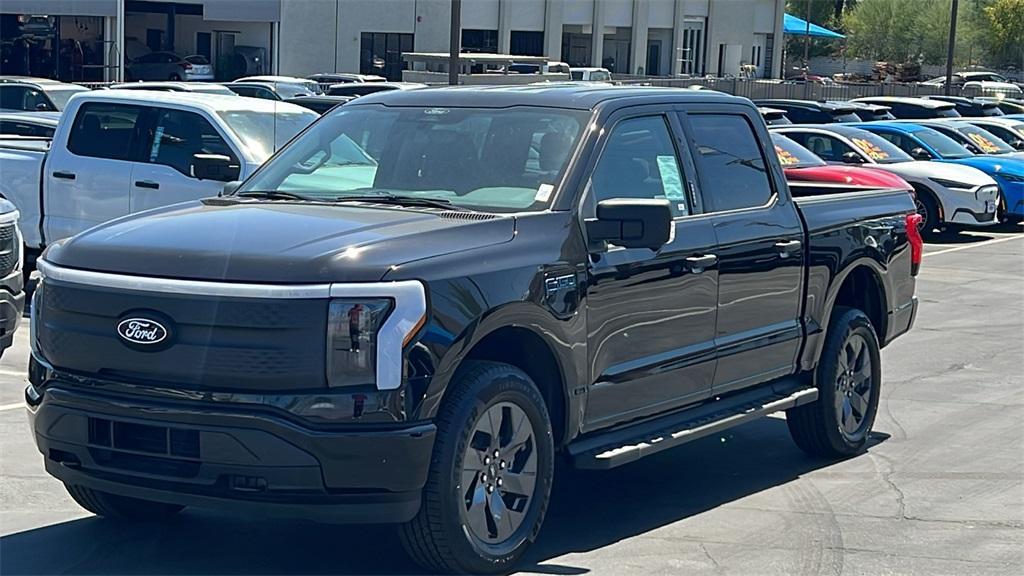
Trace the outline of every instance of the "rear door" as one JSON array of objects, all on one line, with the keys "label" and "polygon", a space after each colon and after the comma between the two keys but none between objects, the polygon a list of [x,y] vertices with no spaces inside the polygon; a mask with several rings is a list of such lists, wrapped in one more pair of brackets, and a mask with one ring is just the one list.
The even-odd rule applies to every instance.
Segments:
[{"label": "rear door", "polygon": [[717,241],[718,271],[718,306],[715,342],[718,358],[713,390],[716,394],[755,385],[793,372],[802,336],[803,260],[804,230],[795,206],[784,190],[776,189],[784,180],[771,172],[767,134],[752,108],[716,105],[712,107],[692,106],[682,116],[693,144],[704,207],[713,226]]},{"label": "rear door", "polygon": [[191,175],[194,154],[216,154],[231,157],[237,165],[240,155],[230,147],[221,132],[205,117],[198,113],[174,108],[152,107],[147,110],[147,118],[142,157],[133,166],[131,182],[130,212],[135,213],[180,202],[215,196],[223,189],[223,182],[214,180],[198,180]]},{"label": "rear door", "polygon": [[144,110],[141,106],[111,102],[86,102],[79,107],[67,137],[67,142],[53,145],[44,167],[45,189],[44,199],[46,216],[45,229],[48,241],[69,237],[88,228],[129,213],[129,189],[133,160],[138,156],[141,133],[140,121]]},{"label": "rear door", "polygon": [[599,150],[584,197],[582,217],[593,218],[597,201],[615,198],[661,198],[670,200],[675,218],[673,239],[657,251],[609,246],[592,246],[586,297],[589,360],[593,382],[588,399],[586,428],[592,430],[707,398],[715,371],[714,334],[719,273],[714,261],[715,239],[710,220],[701,216],[689,193],[696,177],[677,119],[655,107],[622,110],[609,121],[610,130],[598,143]]}]

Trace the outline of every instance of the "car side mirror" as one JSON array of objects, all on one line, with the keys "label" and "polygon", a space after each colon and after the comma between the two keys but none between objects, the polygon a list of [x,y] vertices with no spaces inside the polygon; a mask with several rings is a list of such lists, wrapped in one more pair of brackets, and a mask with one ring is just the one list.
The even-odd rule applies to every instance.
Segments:
[{"label": "car side mirror", "polygon": [[842,162],[848,164],[863,164],[865,161],[860,155],[855,152],[847,152],[842,155]]},{"label": "car side mirror", "polygon": [[916,160],[923,160],[925,161],[934,159],[931,153],[925,149],[921,147],[916,147],[911,150],[910,155]]},{"label": "car side mirror", "polygon": [[50,111],[50,107],[44,102],[39,102],[41,103],[37,103],[35,107],[36,111]]},{"label": "car side mirror", "polygon": [[605,241],[627,248],[646,248],[657,250],[670,241],[672,234],[673,219],[669,200],[659,199],[640,199],[621,198],[600,201],[596,208],[596,219],[586,221],[587,234],[590,241]]},{"label": "car side mirror", "polygon": [[967,150],[973,154],[982,154],[981,150],[975,145],[975,144],[967,142],[969,143],[964,143],[963,145]]},{"label": "car side mirror", "polygon": [[219,196],[229,196],[235,193],[241,184],[241,181],[233,180],[225,183]]},{"label": "car side mirror", "polygon": [[192,176],[200,180],[213,180],[227,182],[239,179],[240,171],[240,167],[239,163],[226,155],[197,153],[193,155],[192,166]]},{"label": "car side mirror", "polygon": [[1013,148],[1020,151],[1024,151],[1024,139],[1016,139],[1010,143]]}]

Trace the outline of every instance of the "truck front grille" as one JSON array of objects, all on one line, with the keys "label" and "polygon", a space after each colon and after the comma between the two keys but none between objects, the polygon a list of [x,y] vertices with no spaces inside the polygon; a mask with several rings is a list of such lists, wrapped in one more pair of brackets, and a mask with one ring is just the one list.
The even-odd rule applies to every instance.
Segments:
[{"label": "truck front grille", "polygon": [[11,273],[17,265],[18,259],[18,251],[20,247],[16,245],[17,240],[14,223],[0,225],[0,277],[4,277]]},{"label": "truck front grille", "polygon": [[[326,388],[325,367],[327,300],[259,299],[142,292],[95,287],[43,279],[37,323],[37,343],[44,358],[56,368],[86,376],[148,385],[223,391],[280,392]],[[138,346],[124,340],[118,326],[127,318],[157,318],[168,331],[166,341],[154,347]]]}]

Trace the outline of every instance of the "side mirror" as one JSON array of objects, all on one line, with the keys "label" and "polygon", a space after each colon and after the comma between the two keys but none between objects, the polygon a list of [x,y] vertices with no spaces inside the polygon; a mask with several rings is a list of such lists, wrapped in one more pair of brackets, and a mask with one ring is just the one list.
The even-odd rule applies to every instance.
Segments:
[{"label": "side mirror", "polygon": [[35,107],[36,111],[50,111],[50,107],[44,102],[39,102],[41,103],[37,103]]},{"label": "side mirror", "polygon": [[228,196],[233,194],[238,189],[242,181],[234,180],[225,183],[219,196]]},{"label": "side mirror", "polygon": [[596,208],[596,219],[587,221],[586,225],[588,238],[592,241],[607,241],[626,248],[648,248],[655,251],[668,243],[672,235],[673,219],[669,201],[658,199],[635,199],[621,198],[600,201]]},{"label": "side mirror", "polygon": [[979,155],[983,152],[974,144],[969,142],[962,144],[966,149],[973,154]]},{"label": "side mirror", "polygon": [[1024,139],[1017,139],[1010,143],[1013,148],[1020,151],[1024,151]]},{"label": "side mirror", "polygon": [[238,162],[225,155],[213,154],[205,154],[200,153],[193,155],[192,166],[192,176],[200,180],[213,180],[225,182],[229,182],[238,179],[240,175],[240,166]]},{"label": "side mirror", "polygon": [[916,147],[911,150],[910,155],[916,160],[922,160],[927,161],[934,159],[931,153],[925,149],[921,147]]},{"label": "side mirror", "polygon": [[866,161],[860,155],[855,152],[847,152],[842,155],[842,162],[848,164],[862,164]]}]

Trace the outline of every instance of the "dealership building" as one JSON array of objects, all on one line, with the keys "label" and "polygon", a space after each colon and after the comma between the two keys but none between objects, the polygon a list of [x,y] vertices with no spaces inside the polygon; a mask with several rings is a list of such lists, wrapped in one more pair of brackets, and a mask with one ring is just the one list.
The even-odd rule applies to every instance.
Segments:
[{"label": "dealership building", "polygon": [[[448,51],[452,0],[1,0],[0,5],[0,74],[34,75],[83,82],[122,79],[124,61],[152,51],[171,51],[181,55],[201,54],[212,62],[219,80],[260,73],[303,75],[321,72],[361,72],[401,80],[403,53]],[[546,57],[575,66],[603,66],[619,74],[666,76],[683,74],[739,75],[741,71],[759,77],[780,77],[784,0],[461,0],[462,51]]]}]

